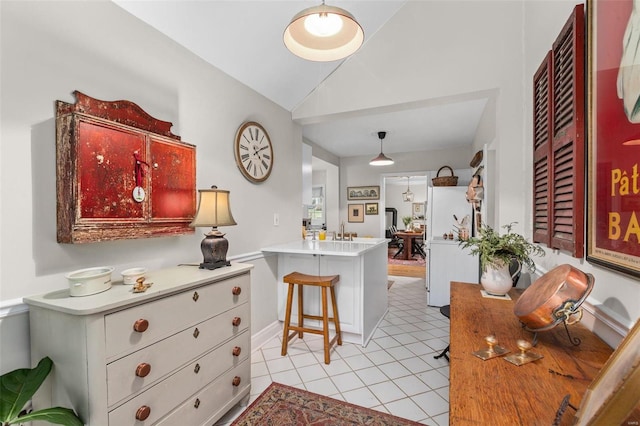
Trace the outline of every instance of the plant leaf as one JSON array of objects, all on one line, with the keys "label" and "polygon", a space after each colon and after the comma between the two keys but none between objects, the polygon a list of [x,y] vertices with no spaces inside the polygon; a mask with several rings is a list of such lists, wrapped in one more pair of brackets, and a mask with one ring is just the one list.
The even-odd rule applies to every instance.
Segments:
[{"label": "plant leaf", "polygon": [[54,407],[31,412],[18,418],[8,423],[10,424],[21,423],[29,421],[45,421],[56,424],[60,424],[68,426],[84,426],[84,424],[76,415],[73,410],[60,407]]},{"label": "plant leaf", "polygon": [[10,422],[15,420],[26,404],[36,392],[43,382],[49,373],[52,367],[52,360],[48,357],[44,357],[34,369],[19,369],[3,374],[0,378],[0,422]]}]

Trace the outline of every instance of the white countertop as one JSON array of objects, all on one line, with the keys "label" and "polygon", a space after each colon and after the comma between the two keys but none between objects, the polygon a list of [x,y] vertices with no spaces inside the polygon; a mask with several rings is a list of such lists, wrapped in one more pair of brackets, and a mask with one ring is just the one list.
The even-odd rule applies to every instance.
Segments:
[{"label": "white countertop", "polygon": [[383,244],[387,245],[387,239],[383,238],[354,238],[354,241],[308,240],[300,240],[273,246],[260,249],[265,252],[285,253],[294,254],[312,254],[342,256],[358,256]]}]

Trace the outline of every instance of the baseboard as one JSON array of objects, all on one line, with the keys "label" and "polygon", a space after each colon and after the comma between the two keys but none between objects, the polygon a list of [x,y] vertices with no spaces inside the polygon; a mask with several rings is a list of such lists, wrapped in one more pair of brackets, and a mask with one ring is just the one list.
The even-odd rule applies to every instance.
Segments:
[{"label": "baseboard", "polygon": [[259,349],[267,342],[275,336],[282,333],[282,323],[276,320],[271,324],[251,336],[251,343],[252,351]]}]

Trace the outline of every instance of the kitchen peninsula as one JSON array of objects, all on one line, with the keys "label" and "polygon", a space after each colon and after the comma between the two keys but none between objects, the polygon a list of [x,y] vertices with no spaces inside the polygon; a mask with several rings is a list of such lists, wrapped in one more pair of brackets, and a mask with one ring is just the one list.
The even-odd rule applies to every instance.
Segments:
[{"label": "kitchen peninsula", "polygon": [[[294,271],[314,275],[340,275],[340,280],[336,287],[336,296],[343,341],[366,345],[388,309],[387,282],[387,240],[383,238],[356,238],[352,241],[302,240],[264,248],[263,252],[276,253],[278,257],[278,318],[283,322],[286,303],[287,287],[282,280],[285,275]],[[321,315],[320,292],[313,288],[304,288],[304,313],[315,315]],[[294,300],[292,318],[297,318],[297,304]],[[310,325],[319,325],[320,322],[304,321]]]}]

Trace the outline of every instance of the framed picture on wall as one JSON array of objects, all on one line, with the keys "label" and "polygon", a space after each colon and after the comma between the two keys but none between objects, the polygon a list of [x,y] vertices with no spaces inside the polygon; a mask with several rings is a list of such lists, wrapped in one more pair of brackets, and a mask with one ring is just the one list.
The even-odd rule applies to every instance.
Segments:
[{"label": "framed picture on wall", "polygon": [[378,215],[378,203],[366,203],[365,206],[365,214],[368,215]]},{"label": "framed picture on wall", "polygon": [[412,213],[413,219],[424,219],[424,203],[412,203]]},{"label": "framed picture on wall", "polygon": [[380,186],[360,186],[358,187],[347,187],[347,200],[378,200],[380,197]]},{"label": "framed picture on wall", "polygon": [[636,276],[640,276],[640,194],[635,188],[639,186],[640,130],[640,58],[636,47],[640,41],[640,31],[634,27],[640,19],[640,10],[634,10],[632,0],[610,1],[592,0],[587,2],[588,24],[588,55],[591,59],[588,68],[588,164],[587,261]]},{"label": "framed picture on wall", "polygon": [[364,222],[364,204],[348,204],[348,222],[358,223],[360,222]]}]

